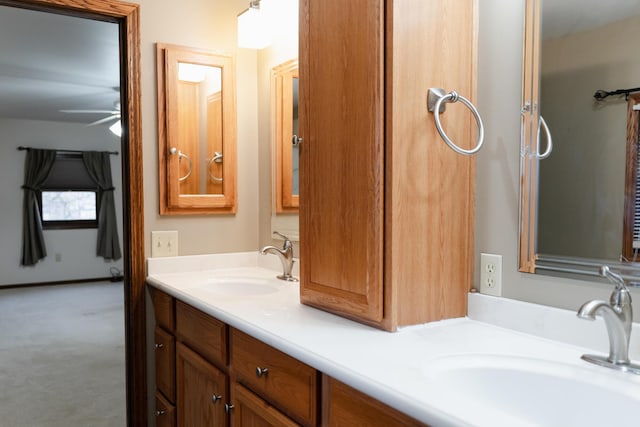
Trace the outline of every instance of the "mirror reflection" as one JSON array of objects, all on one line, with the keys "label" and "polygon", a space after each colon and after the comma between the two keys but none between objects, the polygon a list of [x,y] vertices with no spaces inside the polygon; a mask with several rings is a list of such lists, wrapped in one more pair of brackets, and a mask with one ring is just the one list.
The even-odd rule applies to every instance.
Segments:
[{"label": "mirror reflection", "polygon": [[157,48],[160,184],[161,214],[224,213],[236,213],[236,123],[233,57],[197,49],[158,44]]},{"label": "mirror reflection", "polygon": [[274,128],[276,171],[276,212],[280,213],[289,212],[297,212],[299,204],[298,189],[298,153],[301,140],[298,134],[298,62],[296,58],[280,64],[272,69],[272,93],[274,109]]},{"label": "mirror reflection", "polygon": [[[638,111],[633,107],[640,102],[640,58],[633,54],[640,29],[640,3],[624,1],[600,2],[570,2],[558,0],[526,1],[528,27],[525,36],[525,74],[530,73],[523,83],[523,116],[532,113],[530,118],[523,117],[524,152],[521,231],[521,271],[531,271],[535,268],[563,271],[558,265],[571,265],[570,270],[587,271],[594,264],[639,261],[640,235],[634,228],[638,174]],[[542,117],[548,126],[553,140],[553,151],[547,159],[537,159],[535,155],[546,142],[540,135],[538,117]]]},{"label": "mirror reflection", "polygon": [[182,62],[178,62],[177,94],[178,113],[176,125],[178,138],[169,150],[174,150],[173,155],[178,153],[180,194],[222,194],[222,167],[223,163],[222,142],[222,69],[218,67]]}]

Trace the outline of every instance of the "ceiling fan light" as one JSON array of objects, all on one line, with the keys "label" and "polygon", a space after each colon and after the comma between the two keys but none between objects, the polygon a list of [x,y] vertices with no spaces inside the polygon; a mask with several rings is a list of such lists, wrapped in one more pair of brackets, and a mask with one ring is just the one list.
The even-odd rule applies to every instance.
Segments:
[{"label": "ceiling fan light", "polygon": [[109,128],[110,131],[114,134],[119,137],[121,137],[122,131],[121,122],[122,121],[118,120],[112,124]]}]

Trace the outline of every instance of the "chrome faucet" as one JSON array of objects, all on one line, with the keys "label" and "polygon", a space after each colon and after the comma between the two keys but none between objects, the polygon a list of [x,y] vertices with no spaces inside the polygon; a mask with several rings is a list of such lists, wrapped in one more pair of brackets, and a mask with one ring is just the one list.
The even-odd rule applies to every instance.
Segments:
[{"label": "chrome faucet", "polygon": [[623,278],[610,270],[608,266],[601,266],[600,275],[609,279],[616,286],[610,297],[609,303],[601,300],[592,300],[585,303],[578,309],[577,316],[582,319],[595,320],[595,315],[600,314],[604,319],[609,338],[609,357],[594,355],[583,355],[582,359],[598,365],[614,369],[631,372],[640,375],[640,365],[631,364],[628,354],[633,317],[632,302],[631,297]]},{"label": "chrome faucet", "polygon": [[282,249],[272,246],[266,246],[259,251],[263,255],[271,253],[277,255],[282,264],[283,270],[283,274],[277,276],[278,279],[295,282],[299,279],[291,275],[294,263],[293,254],[293,245],[290,239],[286,236],[276,231],[272,233],[284,239],[284,243]]}]

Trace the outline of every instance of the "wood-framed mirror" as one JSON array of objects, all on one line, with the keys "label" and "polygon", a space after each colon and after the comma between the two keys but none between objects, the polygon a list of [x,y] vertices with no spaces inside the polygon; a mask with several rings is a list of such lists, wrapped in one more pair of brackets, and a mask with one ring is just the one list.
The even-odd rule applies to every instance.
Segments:
[{"label": "wood-framed mirror", "polygon": [[[640,3],[621,1],[601,2],[595,1],[525,0],[525,14],[522,115],[519,268],[521,272],[553,274],[581,278],[596,278],[601,265],[608,265],[632,282],[637,282],[640,275],[640,219],[635,213],[640,205],[637,192],[638,178],[638,131],[640,111],[640,59],[629,53],[634,50],[640,28]],[[547,125],[554,148],[548,157],[540,156],[549,140],[544,129]]]},{"label": "wood-framed mirror", "polygon": [[298,176],[298,151],[299,147],[298,128],[298,59],[293,59],[278,65],[272,69],[271,74],[273,125],[273,131],[275,167],[275,204],[277,213],[293,213],[298,212],[299,205]]},{"label": "wood-framed mirror", "polygon": [[202,214],[234,214],[237,208],[236,176],[237,146],[235,84],[235,66],[233,56],[194,48],[158,43],[156,49],[158,92],[158,116],[160,215]]}]

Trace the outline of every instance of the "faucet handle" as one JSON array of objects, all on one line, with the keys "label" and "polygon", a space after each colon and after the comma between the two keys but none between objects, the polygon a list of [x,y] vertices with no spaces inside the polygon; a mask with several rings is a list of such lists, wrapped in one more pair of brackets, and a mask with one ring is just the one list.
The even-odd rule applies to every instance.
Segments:
[{"label": "faucet handle", "polygon": [[606,265],[600,266],[599,272],[601,276],[606,278],[616,286],[616,291],[628,291],[626,284],[622,276],[618,274],[611,271],[610,267]]},{"label": "faucet handle", "polygon": [[286,249],[288,246],[292,246],[292,243],[290,239],[285,235],[277,231],[273,231],[272,235],[276,235],[280,237],[284,240],[284,246],[282,246]]}]

